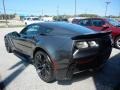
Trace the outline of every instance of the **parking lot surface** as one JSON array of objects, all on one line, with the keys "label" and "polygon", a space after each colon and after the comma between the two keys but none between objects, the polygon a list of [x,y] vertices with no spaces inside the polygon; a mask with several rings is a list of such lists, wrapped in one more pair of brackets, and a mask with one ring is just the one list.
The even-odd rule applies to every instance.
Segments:
[{"label": "parking lot surface", "polygon": [[52,83],[46,83],[41,80],[38,76],[33,65],[32,65],[27,62],[23,60],[22,60],[13,54],[11,54],[7,53],[7,52],[4,45],[4,35],[8,33],[14,31],[18,31],[18,32],[23,28],[0,28],[0,77],[1,83],[0,87],[3,88],[5,88],[7,90],[120,90],[120,50],[116,49],[113,48],[110,58],[106,64],[105,65],[103,69],[95,73],[87,71],[74,75],[72,80],[67,82],[63,82],[59,83],[60,82],[56,81]]}]

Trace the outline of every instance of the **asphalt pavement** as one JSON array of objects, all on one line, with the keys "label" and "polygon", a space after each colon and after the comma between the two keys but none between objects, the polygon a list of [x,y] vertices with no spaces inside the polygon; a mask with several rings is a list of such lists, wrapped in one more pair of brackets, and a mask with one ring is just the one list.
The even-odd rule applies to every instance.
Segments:
[{"label": "asphalt pavement", "polygon": [[51,83],[46,83],[41,80],[38,76],[33,65],[29,64],[26,60],[18,58],[18,57],[13,54],[11,54],[7,53],[7,52],[4,45],[4,35],[8,33],[14,31],[18,31],[18,32],[23,28],[0,28],[0,87],[1,89],[10,90],[120,90],[120,50],[116,49],[113,48],[110,58],[106,64],[105,65],[103,69],[95,73],[88,71],[82,72],[73,76],[73,79],[70,81],[58,83],[60,82],[56,81],[55,81]]}]

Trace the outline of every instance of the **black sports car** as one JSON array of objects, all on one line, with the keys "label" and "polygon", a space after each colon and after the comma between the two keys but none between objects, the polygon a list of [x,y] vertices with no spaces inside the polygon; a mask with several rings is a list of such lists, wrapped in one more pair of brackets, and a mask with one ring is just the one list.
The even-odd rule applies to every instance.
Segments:
[{"label": "black sports car", "polygon": [[25,56],[30,60],[31,60],[36,69],[39,76],[42,80],[46,82],[50,82],[54,80],[54,79],[59,80],[70,80],[73,74],[76,72],[89,69],[95,69],[99,67],[105,63],[109,57],[111,53],[111,37],[110,32],[97,32],[87,28],[78,25],[62,22],[45,22],[43,23],[38,23],[29,25],[24,28],[20,33],[14,32],[9,33],[4,37],[5,41],[6,48],[9,53],[13,52],[14,53],[21,53],[19,54]]}]

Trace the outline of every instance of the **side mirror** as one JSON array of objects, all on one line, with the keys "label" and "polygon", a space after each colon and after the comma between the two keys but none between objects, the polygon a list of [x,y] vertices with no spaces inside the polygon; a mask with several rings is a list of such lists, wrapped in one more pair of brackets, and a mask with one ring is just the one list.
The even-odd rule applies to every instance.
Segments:
[{"label": "side mirror", "polygon": [[14,36],[16,36],[20,37],[20,34],[17,32],[16,31],[12,32],[13,37]]}]

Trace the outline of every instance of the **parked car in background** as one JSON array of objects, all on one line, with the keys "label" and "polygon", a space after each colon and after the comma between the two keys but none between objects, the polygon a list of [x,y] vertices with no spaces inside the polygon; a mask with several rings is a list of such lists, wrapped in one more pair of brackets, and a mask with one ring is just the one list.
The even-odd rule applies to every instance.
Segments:
[{"label": "parked car in background", "polygon": [[45,16],[41,17],[42,20],[46,22],[50,22],[49,21],[51,22],[54,21],[52,16],[46,17]]},{"label": "parked car in background", "polygon": [[94,30],[101,31],[112,31],[112,34],[114,45],[116,48],[120,49],[120,22],[119,22],[116,20],[108,18],[89,18],[85,19],[75,19],[71,22],[73,23],[81,25]]},{"label": "parked car in background", "polygon": [[80,20],[84,20],[82,19],[78,19],[74,18],[72,21],[72,23],[78,24]]},{"label": "parked car in background", "polygon": [[28,25],[33,23],[37,23],[44,22],[43,20],[38,17],[28,17],[24,18],[24,21],[25,25]]},{"label": "parked car in background", "polygon": [[36,69],[39,76],[42,80],[46,82],[50,82],[54,80],[54,79],[59,80],[69,80],[75,72],[81,71],[89,69],[95,69],[100,67],[106,62],[109,57],[110,56],[112,47],[111,46],[111,40],[110,33],[112,32],[103,32],[99,33],[90,29],[83,27],[82,26],[64,22],[45,22],[43,23],[38,23],[29,25],[24,28],[20,33],[14,32],[9,33],[4,37],[5,41],[5,45],[7,50],[9,53],[11,52],[19,54],[26,57],[27,58],[32,62]]},{"label": "parked car in background", "polygon": [[68,22],[68,19],[58,18],[60,19],[56,19],[55,21],[64,22]]}]

